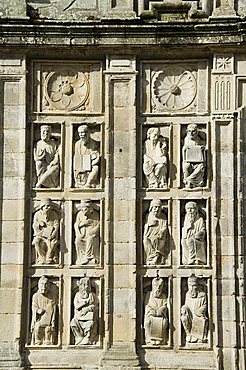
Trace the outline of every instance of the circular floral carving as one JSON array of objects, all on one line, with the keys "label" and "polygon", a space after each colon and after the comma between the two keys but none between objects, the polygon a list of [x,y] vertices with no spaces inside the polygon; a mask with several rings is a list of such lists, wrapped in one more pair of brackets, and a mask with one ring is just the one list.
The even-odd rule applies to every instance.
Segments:
[{"label": "circular floral carving", "polygon": [[153,94],[153,100],[154,106],[162,110],[175,111],[184,109],[190,105],[194,101],[197,91],[197,87],[196,80],[192,72],[186,70],[182,68],[176,67],[178,68],[168,68],[163,71],[159,71],[155,73],[153,80],[152,88]]},{"label": "circular floral carving", "polygon": [[83,72],[77,72],[73,70],[58,70],[58,71],[49,73],[45,81],[45,96],[49,104],[53,109],[70,111],[78,109],[80,107],[85,103],[89,96],[89,84],[88,79]]}]

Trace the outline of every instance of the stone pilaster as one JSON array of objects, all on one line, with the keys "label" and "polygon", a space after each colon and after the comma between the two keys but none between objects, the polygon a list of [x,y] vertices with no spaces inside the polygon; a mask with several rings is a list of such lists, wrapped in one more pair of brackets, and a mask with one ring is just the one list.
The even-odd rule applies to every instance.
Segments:
[{"label": "stone pilaster", "polygon": [[109,322],[108,343],[110,350],[103,355],[101,366],[111,368],[122,361],[130,367],[138,366],[138,360],[135,354],[136,290],[136,185],[136,108],[135,104],[136,84],[136,69],[134,57],[116,57],[110,56],[107,61],[106,80],[108,91],[108,105],[109,124],[107,132],[109,139],[108,147],[109,151],[108,155],[109,181],[108,185],[109,195],[108,205],[109,235],[108,273],[108,290],[109,294],[108,315]]},{"label": "stone pilaster", "polygon": [[21,56],[9,56],[5,58],[3,56],[0,61],[0,74],[1,88],[2,92],[0,105],[1,127],[1,184],[1,218],[1,280],[0,295],[1,299],[0,312],[0,319],[1,331],[0,346],[1,356],[0,367],[10,369],[20,366],[20,359],[18,353],[18,345],[20,340],[22,297],[23,269],[24,239],[24,210],[25,188],[25,86],[25,59]]}]

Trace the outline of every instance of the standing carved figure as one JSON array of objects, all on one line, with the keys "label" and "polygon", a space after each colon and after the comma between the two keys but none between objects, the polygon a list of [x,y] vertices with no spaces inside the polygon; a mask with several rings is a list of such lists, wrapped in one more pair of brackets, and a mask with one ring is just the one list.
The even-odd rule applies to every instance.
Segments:
[{"label": "standing carved figure", "polygon": [[99,212],[94,209],[91,200],[81,200],[80,210],[77,214],[75,224],[75,237],[76,235],[75,243],[77,255],[76,265],[82,265],[90,263],[94,264],[99,263],[100,257],[99,245],[100,241],[99,233],[100,231],[100,225]]},{"label": "standing carved figure", "polygon": [[57,308],[57,300],[56,293],[51,291],[50,282],[46,276],[42,276],[38,282],[38,291],[33,295],[32,302],[32,318],[31,325],[32,341],[32,345],[54,345],[57,336],[56,329],[57,315],[58,317]]},{"label": "standing carved figure", "polygon": [[148,129],[147,134],[147,140],[145,141],[144,148],[143,167],[143,171],[146,177],[147,185],[150,188],[162,188],[167,186],[167,140],[162,136],[161,136],[159,127],[153,127]]},{"label": "standing carved figure", "polygon": [[185,304],[181,308],[181,321],[183,325],[186,335],[186,342],[189,343],[197,343],[195,342],[204,343],[207,341],[208,322],[207,313],[207,297],[206,293],[200,290],[198,283],[197,277],[193,274],[188,278],[188,291],[185,298]]},{"label": "standing carved figure", "polygon": [[86,277],[82,277],[78,282],[79,290],[76,294],[74,298],[74,316],[71,321],[70,326],[75,338],[75,345],[82,345],[95,344],[97,340],[97,333],[98,311],[98,304],[97,299],[95,293],[92,292],[90,278]]},{"label": "standing carved figure", "polygon": [[205,151],[205,147],[202,142],[198,134],[198,129],[196,124],[189,124],[187,128],[187,134],[184,140],[184,144],[182,149],[183,161],[183,180],[186,188],[191,188],[200,187],[204,185],[204,175],[206,162]]},{"label": "standing carved figure", "polygon": [[182,238],[181,242],[182,246],[182,263],[185,265],[191,265],[195,264],[197,265],[206,264],[206,228],[204,219],[200,216],[198,207],[197,203],[191,201],[191,202],[186,203],[185,208],[186,213],[182,230]]},{"label": "standing carved figure", "polygon": [[58,253],[57,249],[59,240],[59,220],[60,218],[58,212],[54,209],[54,205],[49,198],[41,201],[40,204],[40,209],[34,214],[33,223],[34,237],[32,243],[35,247],[36,253],[36,264],[50,264],[58,262]]},{"label": "standing carved figure", "polygon": [[46,188],[55,188],[59,186],[60,162],[59,148],[55,142],[51,137],[51,126],[47,125],[43,125],[41,128],[41,140],[38,141],[34,150],[34,159],[36,163],[36,173],[38,181],[37,180],[36,187],[39,188],[41,187]]},{"label": "standing carved figure", "polygon": [[78,129],[78,133],[80,138],[75,144],[74,160],[73,163],[74,169],[74,173],[75,187],[79,188],[82,187],[96,187],[98,182],[99,168],[100,157],[99,148],[99,143],[91,138],[89,128],[85,125],[81,125]]},{"label": "standing carved figure", "polygon": [[163,291],[163,287],[164,283],[162,279],[158,277],[152,280],[152,291],[148,293],[146,297],[145,310],[144,324],[145,332],[146,344],[158,345],[161,344],[167,344],[168,338],[168,325],[169,321],[168,317],[167,298]]},{"label": "standing carved figure", "polygon": [[167,244],[168,241],[167,234],[168,236],[167,219],[165,214],[162,210],[162,202],[159,200],[152,200],[149,207],[149,213],[147,217],[147,220],[144,226],[143,241],[145,256],[145,264],[150,265],[165,264]]}]

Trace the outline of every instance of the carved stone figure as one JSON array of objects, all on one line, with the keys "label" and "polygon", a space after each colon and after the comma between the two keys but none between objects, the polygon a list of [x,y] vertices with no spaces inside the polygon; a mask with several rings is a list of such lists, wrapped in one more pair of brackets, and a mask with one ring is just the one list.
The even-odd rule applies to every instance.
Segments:
[{"label": "carved stone figure", "polygon": [[57,298],[55,293],[51,289],[49,280],[46,276],[42,276],[38,282],[38,291],[33,295],[32,302],[32,318],[31,325],[32,341],[32,345],[54,345],[57,336],[56,330],[57,315],[58,317],[57,306]]},{"label": "carved stone figure", "polygon": [[85,125],[81,125],[78,129],[80,139],[75,143],[74,164],[73,162],[74,169],[74,173],[75,187],[79,188],[84,187],[94,187],[98,184],[99,168],[100,157],[99,148],[99,143],[91,138],[89,128]]},{"label": "carved stone figure", "polygon": [[206,264],[206,228],[204,219],[200,215],[197,203],[192,201],[185,204],[186,213],[182,230],[182,238],[181,242],[182,246],[182,263],[185,265],[191,265],[195,264],[197,265]]},{"label": "carved stone figure", "polygon": [[143,167],[143,171],[146,177],[147,186],[150,188],[162,188],[167,186],[167,140],[162,136],[161,136],[159,127],[153,127],[148,129],[147,134],[147,140],[145,141],[144,148]]},{"label": "carved stone figure", "polygon": [[187,134],[184,140],[184,144],[182,149],[183,161],[183,180],[186,188],[194,188],[204,186],[204,175],[206,163],[205,148],[198,134],[198,129],[196,124],[190,124],[187,128]]},{"label": "carved stone figure", "polygon": [[55,208],[55,204],[53,204],[49,198],[41,201],[39,211],[38,209],[34,215],[33,222],[34,237],[32,243],[35,247],[36,253],[36,264],[52,264],[58,262],[58,254],[59,232],[59,221],[60,219],[58,211]]},{"label": "carved stone figure", "polygon": [[74,316],[71,321],[70,326],[75,338],[75,345],[82,345],[95,344],[97,340],[97,334],[98,312],[98,304],[97,299],[95,293],[92,292],[90,278],[86,277],[82,277],[78,282],[79,290],[76,294],[74,298]]},{"label": "carved stone figure", "polygon": [[183,325],[186,335],[186,342],[189,343],[197,343],[195,342],[203,343],[207,341],[208,322],[207,313],[207,296],[205,292],[201,291],[198,284],[198,279],[193,273],[188,279],[188,292],[186,293],[185,304],[181,308],[181,321]]},{"label": "carved stone figure", "polygon": [[168,239],[167,237],[168,233],[167,223],[167,219],[165,214],[162,210],[162,202],[159,200],[152,200],[150,204],[149,211],[146,222],[144,226],[143,241],[145,256],[145,264],[150,265],[165,264],[165,262],[167,251],[166,251]]},{"label": "carved stone figure", "polygon": [[152,279],[152,291],[148,293],[146,297],[145,310],[144,324],[145,332],[146,344],[158,345],[161,344],[167,344],[168,338],[168,325],[169,321],[168,317],[167,298],[163,291],[163,281],[160,277]]},{"label": "carved stone figure", "polygon": [[36,163],[36,173],[38,181],[37,180],[36,187],[39,188],[41,187],[46,188],[55,188],[59,186],[60,164],[60,160],[59,149],[54,139],[51,138],[51,126],[47,125],[43,125],[41,128],[41,140],[38,141],[34,150],[34,159]]},{"label": "carved stone figure", "polygon": [[100,223],[99,212],[93,207],[93,203],[89,200],[81,200],[80,210],[77,214],[75,224],[75,237],[76,235],[75,243],[77,255],[76,265],[92,264],[99,263],[100,257],[99,245],[100,241],[99,242]]}]

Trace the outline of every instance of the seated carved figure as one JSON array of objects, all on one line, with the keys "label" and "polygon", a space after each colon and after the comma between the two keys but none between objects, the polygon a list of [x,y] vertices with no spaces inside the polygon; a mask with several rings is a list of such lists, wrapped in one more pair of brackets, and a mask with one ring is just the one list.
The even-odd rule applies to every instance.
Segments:
[{"label": "seated carved figure", "polygon": [[167,239],[167,231],[168,233],[167,224],[167,220],[165,215],[162,211],[162,202],[159,200],[152,200],[150,204],[149,211],[146,222],[144,226],[144,230],[143,241],[145,257],[145,263],[148,265],[165,264],[166,255]]},{"label": "seated carved figure", "polygon": [[57,301],[56,294],[50,290],[50,283],[47,277],[43,276],[39,279],[38,286],[38,291],[33,295],[32,302],[32,320],[31,325],[32,341],[32,345],[54,345],[57,335],[56,331],[57,311]]},{"label": "seated carved figure", "polygon": [[34,236],[32,244],[35,246],[36,254],[37,264],[50,264],[58,262],[58,254],[57,248],[59,240],[59,216],[58,212],[54,209],[51,201],[49,198],[41,201],[40,205],[40,209],[34,214],[33,223]]},{"label": "seated carved figure", "polygon": [[73,161],[74,173],[75,187],[94,187],[98,184],[99,168],[100,157],[99,148],[99,143],[91,138],[89,128],[85,125],[81,125],[78,129],[78,133],[80,138],[75,144],[74,160]]},{"label": "seated carved figure", "polygon": [[36,163],[36,173],[38,181],[37,180],[36,187],[39,188],[41,187],[46,188],[55,188],[59,186],[60,162],[59,148],[55,142],[51,137],[51,126],[47,125],[43,125],[41,128],[41,140],[38,141],[34,150],[34,159]]},{"label": "seated carved figure", "polygon": [[151,188],[162,188],[167,186],[167,142],[165,138],[160,135],[160,130],[158,127],[148,128],[147,135],[147,140],[145,141],[144,148],[143,167],[143,171],[146,177],[147,186]]},{"label": "seated carved figure", "polygon": [[191,201],[191,202],[186,203],[185,207],[186,213],[182,230],[182,238],[181,242],[182,246],[182,263],[185,265],[191,265],[195,264],[197,265],[206,264],[206,228],[204,219],[200,216],[198,207],[197,203]]},{"label": "seated carved figure", "polygon": [[76,235],[75,244],[76,248],[77,256],[76,264],[81,265],[92,263],[92,264],[99,263],[100,258],[99,243],[99,235],[100,227],[99,212],[94,209],[91,200],[81,200],[81,210],[77,214],[75,224],[75,237]]},{"label": "seated carved figure", "polygon": [[184,183],[187,188],[192,188],[204,186],[204,175],[206,162],[205,153],[205,148],[198,134],[198,129],[196,124],[190,124],[187,128],[187,134],[184,140],[184,144],[182,149],[183,161],[183,179]]},{"label": "seated carved figure", "polygon": [[206,293],[200,290],[198,285],[197,278],[193,273],[188,279],[188,292],[186,293],[185,304],[181,308],[181,321],[183,325],[186,335],[186,343],[194,343],[198,342],[203,343],[207,341],[208,322],[207,313],[207,297]]},{"label": "seated carved figure", "polygon": [[97,340],[97,332],[98,310],[98,305],[96,295],[92,292],[90,278],[84,277],[79,280],[79,290],[76,294],[74,298],[74,316],[71,321],[70,326],[75,338],[75,345],[82,345],[95,344]]},{"label": "seated carved figure", "polygon": [[168,317],[167,298],[163,291],[163,286],[164,282],[160,277],[152,279],[152,291],[148,293],[146,297],[145,312],[144,323],[146,344],[158,345],[161,344],[167,344],[168,338],[168,324],[169,322]]}]

